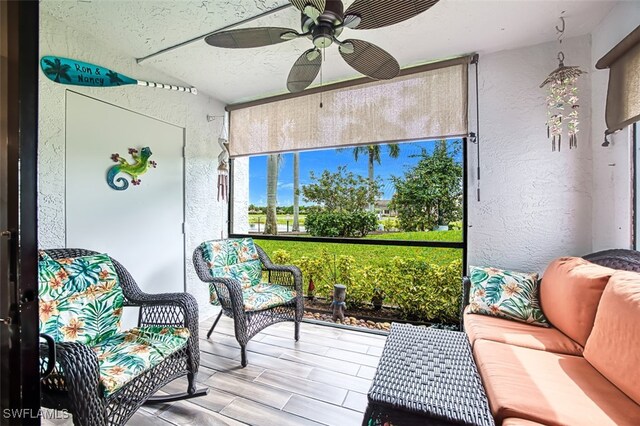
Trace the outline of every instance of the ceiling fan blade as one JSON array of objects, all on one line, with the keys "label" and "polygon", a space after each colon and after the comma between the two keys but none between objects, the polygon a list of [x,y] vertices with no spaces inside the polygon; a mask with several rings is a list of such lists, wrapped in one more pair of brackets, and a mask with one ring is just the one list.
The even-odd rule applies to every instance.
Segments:
[{"label": "ceiling fan blade", "polygon": [[318,74],[321,66],[322,58],[319,50],[315,48],[306,51],[296,60],[289,74],[287,81],[287,87],[289,91],[293,93],[305,90],[314,80]]},{"label": "ceiling fan blade", "polygon": [[357,0],[345,11],[345,21],[351,15],[359,16],[361,19],[357,26],[350,28],[359,29],[372,29],[379,28],[395,24],[411,18],[427,10],[440,1],[438,0],[387,0],[383,1],[377,0]]},{"label": "ceiling fan blade", "polygon": [[343,58],[352,68],[365,75],[374,79],[382,80],[391,79],[395,77],[399,74],[400,68],[396,59],[383,49],[366,41],[350,39],[344,41],[339,47],[340,54]]},{"label": "ceiling fan blade", "polygon": [[205,38],[205,42],[212,46],[226,48],[251,48],[271,45],[287,41],[297,37],[299,34],[294,30],[288,28],[274,27],[264,27],[260,28],[253,28],[237,29],[211,34]]},{"label": "ceiling fan blade", "polygon": [[301,12],[305,13],[305,9],[307,6],[311,6],[321,13],[325,11],[326,5],[326,0],[289,0],[291,4],[295,7]]}]

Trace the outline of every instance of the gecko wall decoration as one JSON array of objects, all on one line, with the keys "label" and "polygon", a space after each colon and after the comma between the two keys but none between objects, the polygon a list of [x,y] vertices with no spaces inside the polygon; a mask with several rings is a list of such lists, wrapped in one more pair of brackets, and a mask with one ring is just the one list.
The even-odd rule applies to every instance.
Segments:
[{"label": "gecko wall decoration", "polygon": [[[107,173],[107,182],[110,187],[115,190],[126,190],[129,186],[128,181],[123,177],[116,178],[117,173],[125,173],[131,176],[131,183],[135,186],[140,185],[141,181],[138,177],[147,172],[149,166],[156,168],[157,162],[149,160],[152,153],[149,147],[143,147],[140,152],[136,149],[130,148],[127,150],[134,160],[133,164],[129,163],[126,159],[122,157],[117,153],[111,155],[112,161],[119,163],[111,167]],[[123,184],[118,186],[116,182]]]}]

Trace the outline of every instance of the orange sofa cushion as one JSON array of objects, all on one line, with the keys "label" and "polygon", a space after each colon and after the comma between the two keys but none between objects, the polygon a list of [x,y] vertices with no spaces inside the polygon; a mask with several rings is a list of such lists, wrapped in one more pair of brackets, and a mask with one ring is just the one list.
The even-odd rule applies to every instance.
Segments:
[{"label": "orange sofa cushion", "polygon": [[555,328],[544,328],[510,320],[468,313],[466,309],[463,318],[465,331],[472,346],[476,340],[481,339],[510,344],[523,347],[559,353],[578,355],[582,355],[582,347]]},{"label": "orange sofa cushion", "polygon": [[638,404],[640,404],[640,273],[619,271],[612,276],[602,296],[596,317],[593,329],[585,347],[584,356],[598,371]]},{"label": "orange sofa cushion", "polygon": [[609,268],[594,264],[581,258],[571,257],[564,257],[555,260],[548,266],[542,278],[540,290],[540,298],[542,310],[549,322],[567,336],[584,346],[591,331],[600,299],[610,277],[615,271]]},{"label": "orange sofa cushion", "polygon": [[528,420],[519,418],[515,418],[511,417],[506,419],[502,422],[502,426],[543,426],[541,423],[535,422]]},{"label": "orange sofa cushion", "polygon": [[473,352],[489,401],[491,410],[498,424],[506,418],[515,417],[553,426],[565,425],[596,426],[636,426],[640,424],[640,406],[633,401],[604,377],[582,357],[558,354],[484,340],[476,340]]}]

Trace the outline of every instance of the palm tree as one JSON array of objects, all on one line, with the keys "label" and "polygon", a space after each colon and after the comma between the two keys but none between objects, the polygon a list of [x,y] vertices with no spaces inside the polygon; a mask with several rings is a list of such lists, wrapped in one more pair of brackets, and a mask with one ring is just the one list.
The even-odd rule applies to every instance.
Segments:
[{"label": "palm tree", "polygon": [[300,228],[299,227],[299,153],[295,152],[293,155],[293,217],[293,221],[292,232],[299,232]]},{"label": "palm tree", "polygon": [[48,66],[42,71],[49,76],[55,76],[54,81],[59,83],[61,78],[67,80],[65,81],[71,82],[71,77],[67,73],[71,68],[71,66],[67,64],[62,64],[59,58],[55,58],[53,62],[47,59],[44,59],[44,63]]},{"label": "palm tree", "polygon": [[[353,155],[356,163],[361,155],[368,155],[368,179],[371,184],[375,183],[374,169],[374,163],[381,164],[381,152],[380,145],[368,145],[364,146],[360,146],[353,148]],[[389,157],[394,159],[399,157],[400,151],[399,145],[395,143],[387,145]],[[374,206],[372,203],[369,207],[370,212],[374,210]]]},{"label": "palm tree", "polygon": [[270,154],[267,159],[267,208],[264,232],[264,234],[277,235],[277,189],[280,155],[276,154]]},{"label": "palm tree", "polygon": [[106,75],[109,79],[109,83],[111,84],[120,85],[125,82],[119,77],[119,76],[116,72],[109,70],[107,74]]}]

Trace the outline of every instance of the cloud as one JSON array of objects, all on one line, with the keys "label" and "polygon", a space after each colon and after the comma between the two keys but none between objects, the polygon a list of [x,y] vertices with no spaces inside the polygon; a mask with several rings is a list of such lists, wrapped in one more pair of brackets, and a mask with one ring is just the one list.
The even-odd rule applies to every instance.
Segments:
[{"label": "cloud", "polygon": [[293,183],[288,183],[278,182],[278,188],[281,189],[293,189],[294,186]]}]

